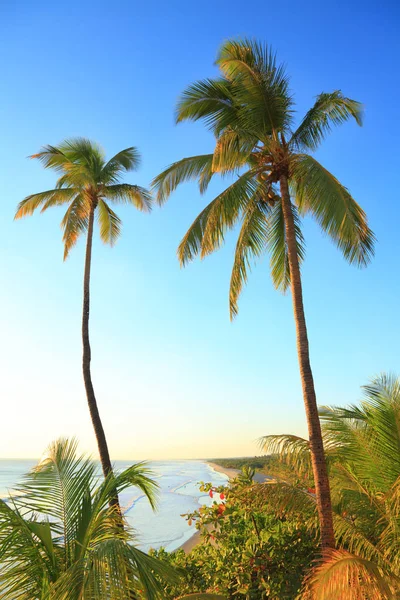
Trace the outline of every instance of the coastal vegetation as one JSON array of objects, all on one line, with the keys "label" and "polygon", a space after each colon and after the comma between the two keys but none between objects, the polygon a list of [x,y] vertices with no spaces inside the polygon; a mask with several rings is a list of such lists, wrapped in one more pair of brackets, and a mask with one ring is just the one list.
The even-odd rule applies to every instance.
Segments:
[{"label": "coastal vegetation", "polygon": [[211,507],[204,507],[184,517],[195,521],[204,541],[187,555],[182,551],[169,554],[162,550],[153,554],[184,571],[183,584],[165,586],[168,599],[188,591],[219,593],[225,597],[250,600],[254,598],[293,599],[298,598],[320,600],[342,598],[348,600],[393,600],[398,598],[400,587],[400,451],[400,378],[383,374],[364,387],[364,397],[360,404],[347,407],[322,407],[320,411],[330,482],[337,547],[321,561],[317,541],[319,528],[309,441],[295,436],[267,436],[262,439],[263,446],[277,458],[276,468],[269,471],[276,479],[262,484],[253,482],[254,471],[244,466],[244,472],[231,486],[214,488],[209,484],[204,487],[216,499]]},{"label": "coastal vegetation", "polygon": [[115,506],[109,506],[109,497],[131,486],[139,488],[154,509],[156,505],[157,486],[151,478],[152,474],[144,463],[135,464],[120,473],[111,473],[99,482],[96,463],[77,454],[77,443],[73,440],[59,440],[50,446],[45,457],[23,480],[8,501],[0,500],[0,597],[4,600],[101,600],[109,599],[120,600],[137,597],[141,594],[150,599],[158,597],[161,589],[158,580],[173,579],[174,575],[171,569],[133,546],[134,536],[127,526],[121,528],[121,515]]},{"label": "coastal vegetation", "polygon": [[272,458],[271,456],[256,456],[254,457],[246,457],[215,459],[211,459],[211,463],[212,462],[219,465],[225,468],[241,469],[245,466],[255,469],[259,469],[261,470],[266,468],[270,465]]},{"label": "coastal vegetation", "polygon": [[267,508],[262,494],[257,493],[259,484],[252,483],[254,472],[245,468],[245,472],[228,486],[214,487],[207,483],[203,489],[214,496],[215,501],[210,507],[204,506],[198,510],[184,516],[189,522],[194,521],[202,536],[202,542],[187,554],[182,550],[169,554],[162,549],[151,554],[177,569],[182,575],[182,579],[177,583],[165,585],[165,599],[172,600],[184,593],[195,592],[220,594],[227,599],[248,600],[268,598],[295,598],[300,591],[303,580],[317,555],[318,539],[315,531],[311,533],[304,524],[296,518],[290,519]]},{"label": "coastal vegetation", "polygon": [[329,483],[311,365],[300,269],[305,256],[305,242],[301,227],[301,218],[308,214],[313,216],[322,229],[333,241],[348,262],[360,266],[367,265],[373,254],[374,236],[368,225],[365,213],[343,185],[312,156],[332,128],[352,119],[360,126],[362,122],[362,107],[360,103],[344,96],[340,90],[329,93],[321,93],[299,124],[295,124],[293,96],[284,66],[277,63],[275,55],[268,46],[251,40],[226,41],[220,48],[216,62],[220,72],[220,77],[195,82],[184,91],[176,106],[176,122],[201,120],[216,136],[213,153],[181,159],[174,163],[154,179],[153,186],[159,203],[163,203],[182,182],[198,179],[200,192],[204,192],[215,174],[234,177],[233,183],[206,206],[192,224],[179,245],[178,254],[181,265],[185,265],[197,256],[204,258],[220,248],[228,231],[239,226],[230,284],[229,297],[231,319],[238,313],[238,298],[247,279],[251,261],[269,252],[271,260],[271,277],[276,288],[284,292],[290,288],[295,322],[298,357],[309,436],[310,448],[319,519],[322,549],[335,548],[333,520]]}]

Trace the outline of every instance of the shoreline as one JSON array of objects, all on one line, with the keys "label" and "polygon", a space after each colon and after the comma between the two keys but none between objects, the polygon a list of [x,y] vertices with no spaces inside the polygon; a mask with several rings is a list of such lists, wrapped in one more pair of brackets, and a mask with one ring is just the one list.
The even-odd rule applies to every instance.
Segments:
[{"label": "shoreline", "polygon": [[[201,541],[201,535],[200,531],[196,530],[191,537],[187,540],[180,546],[175,550],[184,550],[185,554],[189,554],[194,547],[198,545]],[[235,478],[240,472],[239,470],[231,468],[226,468],[219,465],[215,463],[205,460],[204,462],[210,466],[215,472],[221,473],[227,476],[229,480]]]}]

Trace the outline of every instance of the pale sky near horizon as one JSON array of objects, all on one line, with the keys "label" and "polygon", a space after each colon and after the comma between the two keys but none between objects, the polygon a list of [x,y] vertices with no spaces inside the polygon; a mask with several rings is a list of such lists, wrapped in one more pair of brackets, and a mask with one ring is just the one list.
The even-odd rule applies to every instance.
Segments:
[{"label": "pale sky near horizon", "polygon": [[[80,331],[84,245],[82,240],[63,264],[60,224],[63,212],[56,210],[13,223],[15,207],[25,195],[53,187],[55,175],[26,158],[44,145],[79,135],[98,141],[109,155],[135,144],[144,158],[140,170],[126,177],[126,181],[147,186],[156,173],[178,158],[211,151],[212,139],[200,124],[174,125],[174,105],[179,94],[190,82],[215,75],[214,61],[219,44],[228,37],[248,36],[269,42],[287,66],[300,117],[320,92],[338,89],[366,105],[364,128],[351,123],[334,130],[316,157],[344,183],[367,212],[378,240],[374,262],[364,271],[349,266],[311,220],[303,223],[308,250],[303,272],[305,302],[317,396],[320,404],[348,404],[360,399],[360,386],[381,371],[399,372],[400,212],[397,189],[399,120],[398,113],[399,5],[395,2],[337,1],[333,7],[320,2],[225,2],[199,5],[180,1],[162,2],[95,1],[65,3],[6,1],[0,5],[0,49],[3,59],[0,74],[0,265],[1,397],[0,457],[36,457],[58,436],[77,436],[84,451],[96,452],[82,381]],[[228,315],[228,287],[235,235],[227,236],[227,245],[214,256],[180,270],[176,256],[177,244],[196,215],[224,185],[217,180],[203,198],[193,184],[182,186],[164,207],[147,216],[125,206],[116,208],[124,223],[123,236],[113,250],[96,240],[93,257],[91,331],[94,385],[113,459],[184,458],[249,455],[260,453],[255,440],[266,433],[306,433],[290,295],[282,296],[272,288],[267,257],[256,266],[240,302],[240,316],[231,324]]]}]

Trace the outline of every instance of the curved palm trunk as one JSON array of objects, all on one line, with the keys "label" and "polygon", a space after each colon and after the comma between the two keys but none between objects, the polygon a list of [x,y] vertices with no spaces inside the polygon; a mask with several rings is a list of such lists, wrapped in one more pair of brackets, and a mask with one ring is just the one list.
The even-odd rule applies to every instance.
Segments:
[{"label": "curved palm trunk", "polygon": [[317,508],[319,516],[322,550],[335,547],[332,510],[328,475],[324,451],[313,377],[310,362],[307,330],[303,302],[302,287],[295,232],[295,228],[287,177],[283,174],[280,179],[280,186],[287,244],[291,279],[291,290],[296,329],[297,347],[300,371],[308,429],[313,472],[315,481]]},{"label": "curved palm trunk", "polygon": [[89,217],[86,251],[84,277],[84,287],[83,304],[82,327],[83,355],[82,367],[88,405],[93,426],[95,433],[103,472],[105,477],[112,472],[112,468],[106,439],[98,408],[91,377],[91,351],[89,337],[90,288],[90,283],[91,261],[93,233],[94,215],[94,208],[92,208]]}]

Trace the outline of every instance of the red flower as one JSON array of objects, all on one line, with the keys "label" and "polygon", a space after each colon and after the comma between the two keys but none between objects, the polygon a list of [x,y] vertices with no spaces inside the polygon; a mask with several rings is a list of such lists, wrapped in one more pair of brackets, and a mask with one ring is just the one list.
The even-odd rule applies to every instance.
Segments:
[{"label": "red flower", "polygon": [[213,498],[213,492],[211,489],[209,492],[209,497],[212,498]]},{"label": "red flower", "polygon": [[225,496],[222,492],[220,495],[220,499],[223,500],[225,499]]}]

